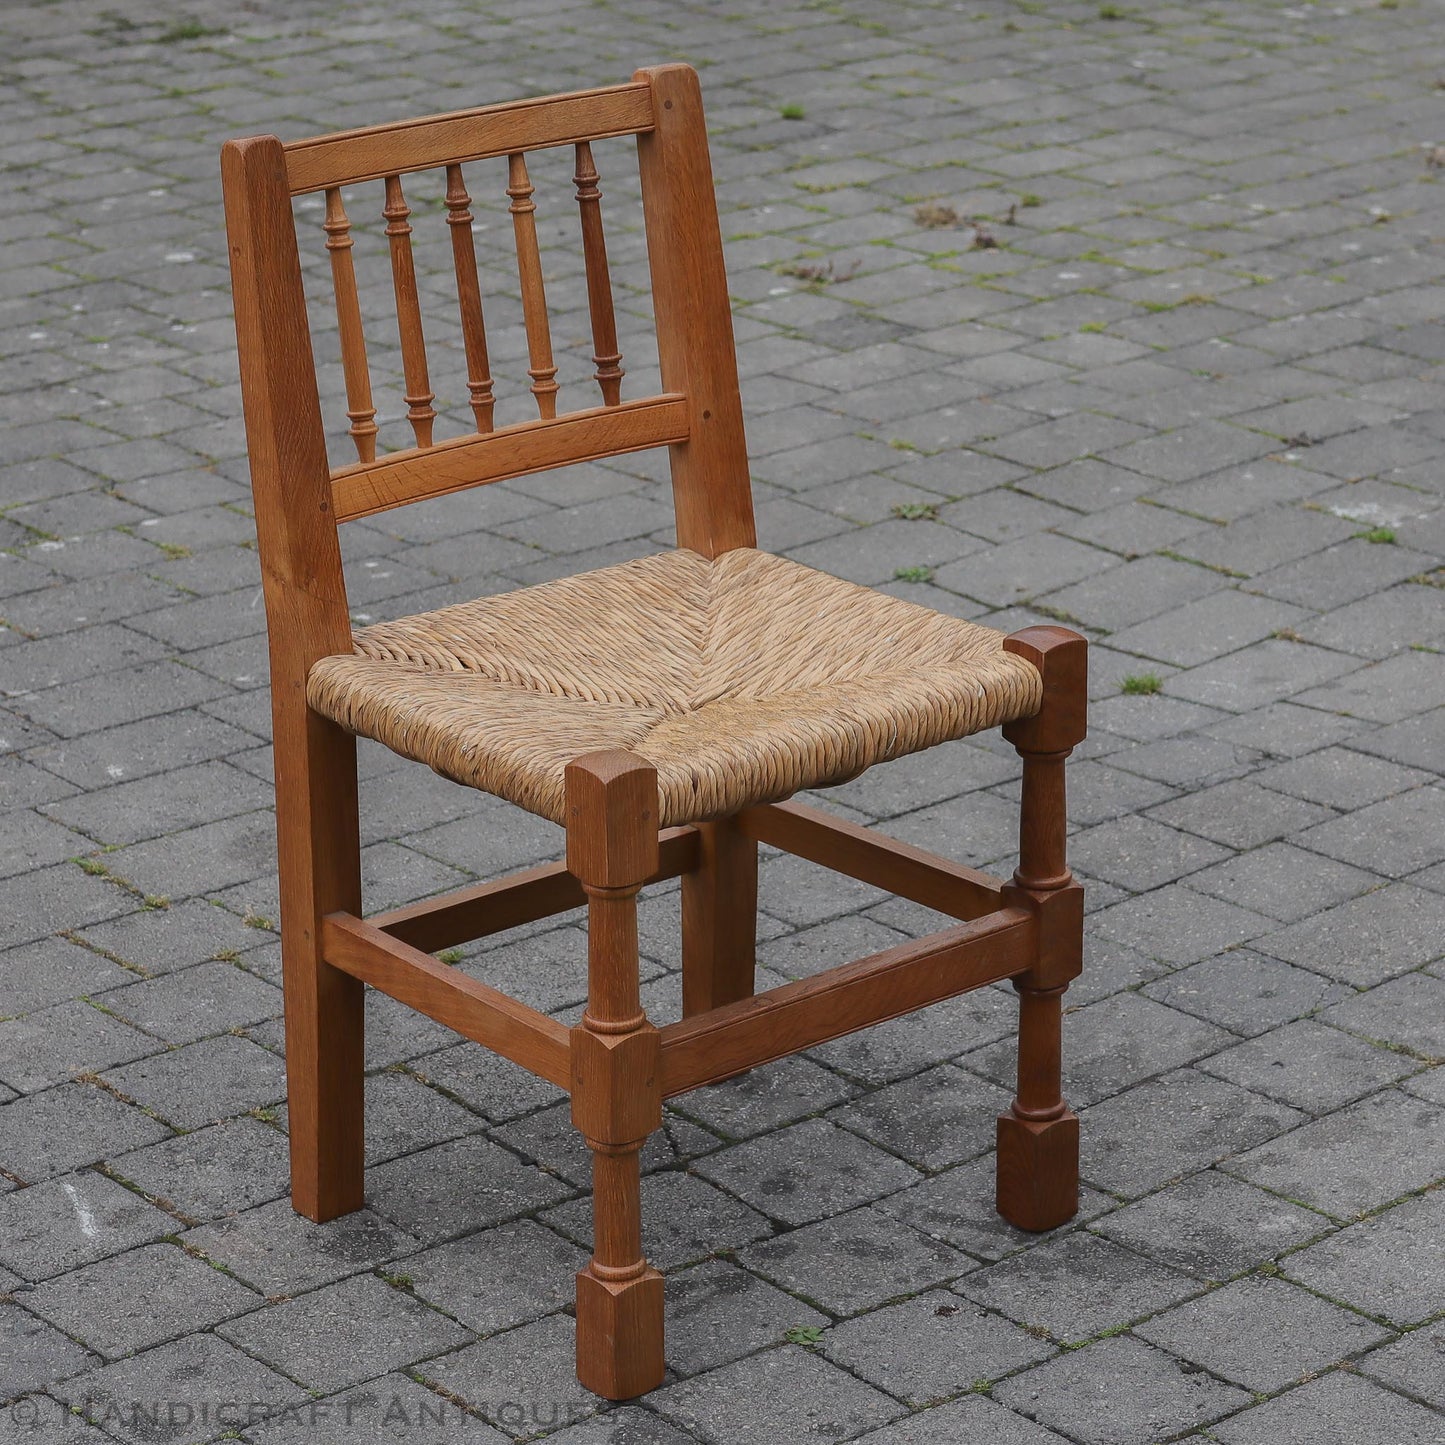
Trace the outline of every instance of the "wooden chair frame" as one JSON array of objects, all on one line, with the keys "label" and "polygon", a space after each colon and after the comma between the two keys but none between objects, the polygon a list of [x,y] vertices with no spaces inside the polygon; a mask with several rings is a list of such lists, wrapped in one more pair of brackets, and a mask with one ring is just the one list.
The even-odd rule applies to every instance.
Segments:
[{"label": "wooden chair frame", "polygon": [[[662,1281],[641,1250],[639,1153],[667,1098],[983,985],[1009,978],[1020,996],[1018,1097],[998,1122],[998,1210],[1020,1228],[1043,1231],[1077,1210],[1078,1121],[1060,1096],[1061,994],[1081,969],[1082,893],[1065,864],[1064,759],[1084,735],[1086,642],[1062,627],[1031,627],[1005,640],[1042,674],[1042,710],[1003,728],[1023,759],[1019,870],[1007,883],[790,801],[747,809],[733,817],[658,832],[655,772],[626,751],[583,755],[566,769],[566,860],[367,919],[362,918],[355,739],[307,706],[306,678],[316,660],[352,649],[337,522],[519,473],[655,445],[669,445],[679,545],[711,557],[755,540],[727,290],[698,83],[687,66],[640,70],[631,84],[284,145],[272,136],[227,143],[222,162],[247,431],[270,637],[293,1202],[300,1213],[322,1222],[363,1205],[363,985],[371,985],[570,1092],[573,1118],[594,1154],[595,1253],[577,1279],[578,1376],[586,1387],[616,1400],[646,1392],[663,1380]],[[538,421],[492,431],[484,337],[468,332],[469,387],[479,431],[461,441],[430,445],[430,391],[418,326],[408,244],[392,248],[415,447],[376,461],[373,417],[339,186],[385,177],[389,236],[407,238],[401,174],[446,165],[449,215],[466,214],[461,162],[509,155]],[[595,284],[602,232],[582,213],[603,406],[558,417],[534,232],[527,248],[526,150],[578,143],[580,202],[596,194],[582,149],[591,139],[637,134],[664,394],[628,404],[618,401],[615,335]],[[753,993],[758,843],[809,859],[958,919],[955,927],[760,994]],[[436,960],[434,952],[586,904],[588,912],[588,1008],[572,1029]],[[330,469],[304,303],[292,198],[324,189],[353,431],[362,461]],[[636,896],[646,882],[682,877],[683,1019],[658,1029],[639,1000]],[[470,232],[454,232],[465,318]]]}]

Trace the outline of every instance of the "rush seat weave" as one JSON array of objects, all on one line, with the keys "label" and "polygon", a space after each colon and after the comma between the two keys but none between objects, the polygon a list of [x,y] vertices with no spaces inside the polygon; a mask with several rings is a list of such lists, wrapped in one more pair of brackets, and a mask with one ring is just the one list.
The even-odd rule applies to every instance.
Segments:
[{"label": "rush seat weave", "polygon": [[854,776],[873,764],[1035,714],[1042,700],[1040,676],[1030,662],[1001,648],[1004,635],[751,548],[737,548],[710,560],[685,548],[367,628],[356,633],[354,655],[322,657],[310,670],[307,697],[314,710],[445,775],[563,824],[565,767],[580,754],[625,748],[657,768],[661,826],[673,826],[720,816]]}]

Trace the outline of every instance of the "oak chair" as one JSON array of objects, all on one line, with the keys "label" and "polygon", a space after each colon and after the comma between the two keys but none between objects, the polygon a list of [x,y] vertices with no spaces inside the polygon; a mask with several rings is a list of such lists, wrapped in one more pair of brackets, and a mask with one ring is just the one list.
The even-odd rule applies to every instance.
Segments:
[{"label": "oak chair", "polygon": [[[283,144],[271,135],[228,142],[222,164],[243,395],[271,654],[293,1204],[319,1222],[362,1206],[362,998],[368,983],[570,1092],[573,1121],[594,1153],[594,1255],[577,1278],[577,1370],[582,1384],[614,1400],[641,1394],[663,1380],[663,1283],[641,1248],[639,1152],[670,1097],[989,983],[1010,979],[1020,998],[1018,1095],[997,1126],[997,1208],[1028,1231],[1059,1226],[1077,1210],[1078,1121],[1060,1096],[1061,994],[1081,968],[1082,895],[1065,862],[1064,759],[1085,734],[1085,640],[1052,625],[1005,636],[757,551],[729,304],[699,86],[688,66],[641,69],[631,83]],[[344,521],[501,479],[663,445],[669,449],[678,546],[671,552],[357,631],[351,627],[337,529]],[[364,919],[361,899],[355,734],[564,825],[566,861]],[[1023,758],[1019,869],[1007,883],[787,800],[798,791],[844,781],[877,762],[999,725]],[[885,889],[960,921],[944,931],[755,995],[754,938],[760,841]],[[561,413],[527,154],[571,145],[600,404]],[[662,392],[625,401],[592,142],[636,135]],[[437,960],[437,951],[585,904],[588,911],[588,1007],[572,1029]],[[505,159],[536,420],[497,427],[465,165]],[[434,444],[433,409],[404,175],[443,168],[473,430]],[[381,181],[412,445],[381,454],[343,188]],[[324,192],[324,245],[330,257],[354,462],[330,463],[304,296],[293,197]],[[640,1007],[636,899],[644,883],[681,876],[683,1019],[658,1029]]]}]

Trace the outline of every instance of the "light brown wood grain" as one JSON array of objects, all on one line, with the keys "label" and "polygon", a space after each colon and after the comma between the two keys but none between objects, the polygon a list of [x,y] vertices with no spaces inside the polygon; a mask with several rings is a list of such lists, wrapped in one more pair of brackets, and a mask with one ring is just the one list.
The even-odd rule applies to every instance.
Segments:
[{"label": "light brown wood grain", "polygon": [[364,331],[360,309],[352,253],[354,245],[350,220],[345,211],[338,187],[326,190],[324,228],[331,267],[351,434],[360,462],[374,461],[376,449],[376,409],[372,397]]},{"label": "light brown wood grain", "polygon": [[467,387],[477,433],[489,433],[493,430],[494,384],[491,376],[481,291],[475,253],[471,204],[460,163],[446,166],[447,184],[445,203],[451,236],[461,324],[468,370]]},{"label": "light brown wood grain", "polygon": [[414,449],[396,452],[371,464],[339,468],[333,475],[336,518],[344,521],[504,479],[663,445],[686,434],[687,410],[684,399],[670,394],[626,402],[615,408],[591,408],[548,420],[536,420],[498,429],[486,435],[456,438],[425,451]]},{"label": "light brown wood grain", "polygon": [[1034,928],[1032,917],[1024,910],[1006,909],[966,923],[662,1028],[663,1097],[670,1097],[983,985],[1016,975],[1029,965]]},{"label": "light brown wood grain", "polygon": [[695,72],[686,65],[665,65],[636,72],[652,91],[655,128],[638,136],[638,152],[663,388],[687,395],[689,411],[687,438],[672,445],[670,457],[679,544],[712,558],[732,548],[756,545],[756,537],[729,297],[699,83]]},{"label": "light brown wood grain", "polygon": [[[435,952],[582,906],[587,900],[581,885],[562,863],[553,863],[377,915],[368,920],[377,928],[424,951]],[[699,848],[698,830],[691,826],[666,830],[659,836],[659,866],[647,881],[654,882],[686,874],[696,866]]]},{"label": "light brown wood grain", "polygon": [[328,963],[557,1085],[567,1088],[571,1073],[567,1027],[378,929],[374,924],[345,913],[331,913],[322,922],[322,951]]},{"label": "light brown wood grain", "polygon": [[386,176],[383,214],[387,222],[385,232],[389,242],[400,346],[402,351],[408,413],[418,449],[432,446],[433,425],[436,413],[431,404],[434,399],[430,384],[423,328],[411,240],[410,209],[405,200],[399,175]]},{"label": "light brown wood grain", "polygon": [[286,145],[286,163],[292,194],[514,153],[645,131],[652,126],[651,90],[643,83],[632,83],[563,95],[517,101],[300,140]]},{"label": "light brown wood grain", "polygon": [[244,412],[268,625],[272,698],[278,858],[293,1203],[306,1216],[321,1222],[360,1207],[363,1199],[362,1078],[362,987],[326,963],[320,954],[321,917],[337,909],[360,911],[359,837],[354,739],[307,708],[306,674],[318,658],[350,647],[350,627],[295,231],[281,144],[273,136],[227,143],[221,157]]},{"label": "light brown wood grain", "polygon": [[601,194],[598,174],[589,142],[581,142],[575,147],[576,165],[574,180],[580,214],[590,318],[594,341],[595,377],[607,406],[616,406],[620,399],[620,384],[624,374],[617,337],[614,308],[601,211]]},{"label": "light brown wood grain", "polygon": [[681,895],[683,1014],[687,1017],[751,996],[755,984],[758,869],[758,843],[739,828],[735,819],[722,819],[698,824],[699,855],[696,868],[683,876]]},{"label": "light brown wood grain", "polygon": [[534,192],[523,153],[517,152],[509,156],[507,195],[510,199],[509,211],[513,220],[521,295],[530,362],[528,373],[532,380],[531,388],[542,420],[556,416],[558,385],[556,379],[557,367],[553,359],[550,327],[536,226]]},{"label": "light brown wood grain", "polygon": [[979,917],[1002,906],[1002,883],[989,875],[799,803],[790,802],[747,809],[737,816],[738,827],[750,837],[839,871],[949,916],[965,920]]}]

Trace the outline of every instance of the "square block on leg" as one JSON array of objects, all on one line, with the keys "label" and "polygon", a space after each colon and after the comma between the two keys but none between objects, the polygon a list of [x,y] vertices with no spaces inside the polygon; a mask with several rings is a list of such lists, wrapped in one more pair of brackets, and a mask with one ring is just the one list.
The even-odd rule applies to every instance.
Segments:
[{"label": "square block on leg", "polygon": [[576,1275],[577,1376],[586,1388],[609,1400],[627,1400],[660,1386],[664,1376],[663,1337],[663,1278],[650,1265],[640,1276],[621,1283],[602,1281],[585,1269]]},{"label": "square block on leg", "polygon": [[1079,1120],[1070,1110],[1056,1119],[1042,1122],[1021,1119],[1008,1112],[997,1117],[997,1181],[996,1206],[1000,1215],[1017,1228],[1037,1232],[1054,1228],[1072,1219],[1078,1208]]}]

